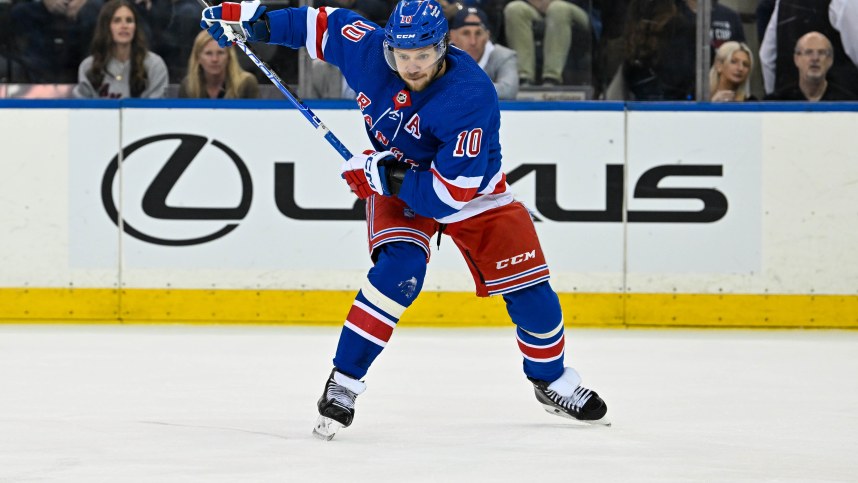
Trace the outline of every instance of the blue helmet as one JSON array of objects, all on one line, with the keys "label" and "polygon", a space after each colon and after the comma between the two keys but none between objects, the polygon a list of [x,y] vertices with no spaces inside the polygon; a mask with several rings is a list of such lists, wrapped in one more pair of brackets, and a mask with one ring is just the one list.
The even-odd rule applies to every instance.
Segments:
[{"label": "blue helmet", "polygon": [[444,39],[448,31],[448,24],[441,7],[435,0],[401,0],[395,7],[385,27],[386,48],[413,49],[437,44]]},{"label": "blue helmet", "polygon": [[395,7],[385,27],[384,53],[386,61],[392,70],[397,71],[392,49],[417,49],[429,46],[434,46],[437,57],[437,63],[441,61],[446,53],[447,43],[448,24],[441,7],[435,0],[400,0]]}]

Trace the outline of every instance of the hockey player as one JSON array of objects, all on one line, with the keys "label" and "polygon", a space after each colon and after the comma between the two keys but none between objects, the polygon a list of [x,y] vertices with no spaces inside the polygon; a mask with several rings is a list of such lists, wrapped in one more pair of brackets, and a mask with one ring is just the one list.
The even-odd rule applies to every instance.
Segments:
[{"label": "hockey player", "polygon": [[232,44],[224,29],[237,29],[246,39],[297,48],[306,47],[310,57],[337,65],[354,92],[373,148],[344,162],[341,174],[356,195],[366,200],[369,252],[374,264],[348,312],[333,361],[334,366],[318,402],[319,417],[313,434],[326,440],[353,422],[355,399],[367,388],[361,380],[387,343],[399,319],[420,293],[430,255],[430,239],[438,233],[450,236],[470,267],[478,296],[502,295],[514,324],[527,378],[533,383],[537,400],[551,413],[578,420],[605,424],[606,405],[596,393],[580,385],[582,380],[573,368],[564,367],[564,327],[559,299],[549,284],[549,271],[528,210],[512,196],[501,168],[500,117],[497,94],[491,81],[466,52],[448,46],[448,24],[436,0],[404,0],[397,4],[384,29],[346,9],[299,7],[268,12],[257,2],[227,3],[204,10],[202,26],[224,47]]}]

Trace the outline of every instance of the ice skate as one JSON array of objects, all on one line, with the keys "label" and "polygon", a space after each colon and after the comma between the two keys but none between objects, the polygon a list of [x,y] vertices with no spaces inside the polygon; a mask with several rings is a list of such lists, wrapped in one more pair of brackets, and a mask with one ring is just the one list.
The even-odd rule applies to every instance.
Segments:
[{"label": "ice skate", "polygon": [[534,385],[535,394],[537,399],[548,413],[588,423],[610,426],[610,421],[606,418],[607,406],[597,393],[580,385],[581,378],[574,369],[567,367],[561,377],[551,383],[544,381],[528,378]]},{"label": "ice skate", "polygon": [[362,382],[347,376],[333,369],[324,387],[323,393],[317,404],[320,415],[313,430],[313,435],[327,441],[331,440],[341,428],[347,427],[352,423],[354,416],[354,404],[357,396],[365,391],[366,385]]}]

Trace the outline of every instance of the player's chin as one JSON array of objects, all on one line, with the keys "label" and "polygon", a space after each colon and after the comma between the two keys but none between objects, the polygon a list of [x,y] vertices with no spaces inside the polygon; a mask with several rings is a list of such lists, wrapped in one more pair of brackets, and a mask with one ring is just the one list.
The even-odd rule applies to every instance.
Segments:
[{"label": "player's chin", "polygon": [[406,84],[412,92],[418,92],[424,89],[428,86],[429,82],[428,77],[422,77],[415,80],[409,79],[405,80]]}]

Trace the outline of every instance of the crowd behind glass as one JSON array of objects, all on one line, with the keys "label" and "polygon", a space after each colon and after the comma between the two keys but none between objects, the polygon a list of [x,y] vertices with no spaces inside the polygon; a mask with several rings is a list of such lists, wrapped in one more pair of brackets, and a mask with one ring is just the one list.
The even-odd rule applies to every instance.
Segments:
[{"label": "crowd behind glass", "polygon": [[[681,0],[440,0],[450,25],[451,42],[469,53],[494,81],[501,99],[705,100],[715,102],[766,100],[829,101],[858,100],[858,0]],[[79,98],[164,97],[243,98],[280,97],[262,73],[238,49],[219,49],[199,28],[199,0],[0,0],[0,97],[75,97]],[[296,50],[262,44],[253,46],[257,54],[305,98],[350,98],[354,95],[335,68],[320,62],[311,62]],[[396,1],[392,0],[313,0],[312,6],[351,8],[383,27]],[[702,78],[696,49],[699,3],[712,5],[709,13],[710,71]],[[294,0],[262,1],[270,10],[300,5]]]}]

